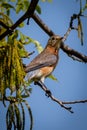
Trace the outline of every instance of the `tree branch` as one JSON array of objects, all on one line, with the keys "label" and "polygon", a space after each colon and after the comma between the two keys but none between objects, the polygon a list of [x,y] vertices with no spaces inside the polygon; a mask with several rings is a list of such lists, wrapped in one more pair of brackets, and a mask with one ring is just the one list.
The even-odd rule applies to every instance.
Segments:
[{"label": "tree branch", "polygon": [[[77,57],[77,61],[80,61],[78,60],[79,58],[81,62],[81,60],[86,63],[87,63],[87,56],[82,54],[79,52],[71,48],[63,43],[61,47],[62,50],[67,54],[72,56]],[[39,16],[34,13],[32,16],[32,17],[37,24],[50,36],[55,35],[55,33],[49,28],[48,27],[39,17]],[[65,41],[71,30],[70,26],[69,28],[64,36],[63,41]]]},{"label": "tree branch", "polygon": [[30,6],[29,7],[25,14],[13,25],[11,26],[9,30],[7,29],[4,33],[0,35],[0,40],[1,40],[6,36],[12,32],[13,32],[13,31],[17,26],[18,28],[18,25],[24,21],[24,20],[28,18],[28,23],[31,16],[32,16],[35,10],[37,4],[39,0],[31,0]]},{"label": "tree branch", "polygon": [[[9,34],[21,23],[26,19],[28,18],[28,23],[31,16],[37,24],[50,36],[55,35],[55,33],[49,28],[48,27],[39,17],[39,16],[35,14],[37,13],[34,13],[35,8],[39,0],[32,0],[29,7],[27,11],[14,25],[10,27],[5,26],[3,27],[7,28],[7,32],[6,30],[3,34],[0,35],[0,40],[4,38],[5,36]],[[76,59],[74,60],[81,61],[87,63],[87,56],[82,54],[75,50],[64,44],[62,44],[61,49],[67,54],[72,57],[77,57],[73,59]],[[64,36],[63,41],[65,41],[71,30],[71,29],[70,27]]]},{"label": "tree branch", "polygon": [[35,82],[35,86],[36,85],[40,86],[45,92],[47,96],[48,94],[48,98],[49,96],[53,101],[57,102],[60,106],[72,113],[74,112],[70,109],[73,109],[70,107],[66,107],[68,106],[63,105],[62,101],[59,100],[53,96],[51,92],[49,92],[49,93],[47,92],[51,90],[48,90],[44,83],[40,81],[36,81],[38,82]]},{"label": "tree branch", "polygon": [[[34,84],[40,86],[42,90],[47,94],[45,95],[51,98],[51,100],[52,100],[57,103],[62,107],[71,113],[75,113],[72,111],[72,107],[65,106],[64,104],[72,104],[83,103],[87,103],[87,98],[86,100],[82,100],[70,101],[62,101],[58,99],[53,96],[50,90],[48,90],[48,89],[43,82],[39,81],[35,82],[34,83]],[[4,96],[4,98],[0,98],[0,101],[3,101],[4,106],[6,106],[5,103],[5,101],[9,101],[11,103],[22,101],[24,100],[22,98],[22,100],[18,98],[14,97],[7,96],[9,97]],[[24,97],[23,95],[22,97]]]},{"label": "tree branch", "polygon": [[[42,90],[43,88],[43,92],[44,90],[46,94],[48,94],[48,98],[49,96],[53,101],[57,103],[62,107],[67,110],[71,113],[75,113],[71,110],[72,108],[73,107],[68,107],[63,104],[70,104],[83,103],[87,103],[87,100],[81,100],[73,101],[69,101],[67,102],[66,100],[66,102],[58,100],[58,99],[53,96],[51,92],[50,93],[47,93],[48,89],[47,88],[44,83],[43,83],[40,81],[36,82],[33,84],[40,86],[41,88]],[[50,91],[50,90],[49,89],[49,91]]]},{"label": "tree branch", "polygon": [[87,56],[82,54],[71,48],[63,43],[62,44],[61,49],[67,54],[70,56],[70,55],[76,57],[86,63],[87,63]]},{"label": "tree branch", "polygon": [[5,29],[9,30],[9,27],[1,21],[0,20],[0,25],[4,27]]},{"label": "tree branch", "polygon": [[36,13],[35,12],[32,16],[33,20],[46,32],[49,36],[55,35],[55,33],[44,23]]},{"label": "tree branch", "polygon": [[72,104],[83,103],[87,103],[87,99],[85,100],[81,100],[71,101],[61,102],[64,104]]}]

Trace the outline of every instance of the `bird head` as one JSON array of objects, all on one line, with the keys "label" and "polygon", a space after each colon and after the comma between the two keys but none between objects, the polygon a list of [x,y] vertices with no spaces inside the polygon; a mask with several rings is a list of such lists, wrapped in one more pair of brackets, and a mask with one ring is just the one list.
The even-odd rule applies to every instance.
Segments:
[{"label": "bird head", "polygon": [[52,35],[48,41],[47,46],[54,47],[57,51],[59,49],[62,43],[62,39],[64,38],[57,35],[53,35],[53,37]]}]

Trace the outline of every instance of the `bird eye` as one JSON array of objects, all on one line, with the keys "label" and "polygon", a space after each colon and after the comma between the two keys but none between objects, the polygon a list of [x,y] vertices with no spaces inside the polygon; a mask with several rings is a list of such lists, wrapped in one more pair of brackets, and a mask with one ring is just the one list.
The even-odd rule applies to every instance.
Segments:
[{"label": "bird eye", "polygon": [[56,38],[55,37],[51,37],[48,42],[50,44],[48,45],[55,46],[56,42]]},{"label": "bird eye", "polygon": [[54,37],[52,37],[51,42],[51,46],[55,46],[56,42],[56,38]]},{"label": "bird eye", "polygon": [[55,40],[54,36],[53,38],[52,36],[52,40]]}]

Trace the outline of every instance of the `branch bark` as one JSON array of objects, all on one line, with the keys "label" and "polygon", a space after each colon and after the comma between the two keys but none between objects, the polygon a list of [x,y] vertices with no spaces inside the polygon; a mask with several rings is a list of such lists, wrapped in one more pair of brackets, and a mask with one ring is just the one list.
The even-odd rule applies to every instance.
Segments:
[{"label": "branch bark", "polygon": [[[79,52],[71,48],[63,43],[61,47],[62,50],[67,54],[72,57],[73,56],[81,60],[83,62],[87,63],[87,56],[82,54]],[[32,16],[33,20],[46,32],[49,36],[55,35],[55,33],[49,28],[48,27],[39,17],[39,16],[34,13]],[[70,28],[69,28],[65,35],[64,36],[63,42],[64,41],[65,41],[67,36],[68,36],[71,30]],[[75,60],[79,61],[77,59]]]},{"label": "branch bark", "polygon": [[[47,96],[51,98],[51,100],[55,101],[57,103],[62,107],[71,113],[73,113],[72,108],[73,107],[68,107],[64,105],[63,105],[62,101],[61,101],[54,97],[50,91],[50,90],[48,90],[44,83],[40,81],[38,81],[33,84],[40,86],[42,90],[43,89],[44,90]],[[49,91],[49,93],[47,92]]]},{"label": "branch bark", "polygon": [[[24,21],[24,20],[28,18],[28,23],[29,21],[29,20],[32,16],[33,19],[40,27],[41,28],[50,36],[55,35],[55,33],[41,20],[38,15],[35,14],[37,13],[34,13],[36,6],[39,0],[31,0],[30,6],[29,7],[26,13],[17,21],[16,22],[13,26],[9,27],[3,23],[2,22],[0,23],[3,27],[7,29],[1,36],[0,34],[0,40],[1,40],[6,36],[12,32],[17,26],[18,28],[18,25]],[[87,56],[86,56],[71,48],[63,43],[62,42],[61,48],[65,53],[72,57],[73,56],[81,60],[86,63],[87,63]],[[56,102],[62,107],[72,113],[74,112],[71,110],[71,107],[68,107],[63,104],[72,104],[79,103],[83,103],[87,102],[87,100],[83,100],[73,101],[65,102],[61,101],[56,98],[51,94],[49,94],[49,96],[52,100]],[[46,93],[47,91],[47,89],[45,85],[43,84],[37,83],[37,85],[39,85]],[[65,36],[64,34],[64,40],[65,42],[66,38],[69,34],[71,30],[70,28],[69,28],[66,34]],[[6,101],[15,102],[16,102],[16,101],[15,97],[13,100],[8,97],[9,98],[5,98]],[[4,99],[0,99],[1,100],[2,100]]]},{"label": "branch bark", "polygon": [[9,27],[1,21],[0,20],[0,25],[4,27],[5,29],[9,30]]},{"label": "branch bark", "polygon": [[[10,27],[4,26],[9,29],[6,30],[8,31],[6,31],[1,35],[0,36],[0,40],[1,40],[6,36],[12,32],[16,27],[26,19],[28,18],[28,23],[29,21],[29,19],[32,17],[35,22],[50,36],[55,35],[55,33],[42,21],[38,15],[35,14],[37,13],[34,13],[35,8],[39,0],[32,0],[29,7],[27,11],[14,25]],[[79,61],[87,63],[87,56],[82,54],[79,52],[71,48],[63,43],[61,47],[62,50],[72,58],[78,61]],[[64,40],[62,41],[65,41],[67,36],[68,36],[71,30],[70,28],[69,28],[66,34],[68,35],[64,35]]]},{"label": "branch bark", "polygon": [[30,18],[33,14],[35,10],[37,4],[39,0],[31,0],[30,6],[29,7],[25,14],[20,18],[19,18],[17,22],[16,20],[16,23],[8,29],[2,34],[0,36],[0,40],[1,40],[6,36],[12,32],[13,32],[13,31],[17,26],[18,28],[18,25],[24,21],[24,20],[28,18],[28,22]]},{"label": "branch bark", "polygon": [[71,48],[63,43],[62,44],[61,49],[67,54],[71,57],[73,56],[77,58],[79,58],[75,60],[79,61],[77,60],[80,59],[80,61],[85,62],[83,63],[87,63],[87,56],[82,54],[83,53],[80,53],[77,51]]},{"label": "branch bark", "polygon": [[65,106],[64,104],[72,104],[83,103],[87,103],[87,100],[83,100],[69,101],[64,101],[66,102],[59,100],[53,96],[51,92],[48,93],[46,92],[51,90],[48,90],[44,83],[43,83],[40,81],[36,82],[33,84],[40,86],[43,91],[48,95],[48,97],[52,98],[50,99],[57,103],[62,107],[71,113],[75,113],[72,111],[72,107]]}]

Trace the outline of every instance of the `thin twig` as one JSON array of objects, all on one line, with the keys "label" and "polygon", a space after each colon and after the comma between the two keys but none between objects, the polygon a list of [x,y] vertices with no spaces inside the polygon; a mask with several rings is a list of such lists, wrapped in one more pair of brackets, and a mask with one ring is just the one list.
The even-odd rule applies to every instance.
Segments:
[{"label": "thin twig", "polygon": [[71,28],[68,28],[67,32],[65,33],[62,41],[64,42],[67,38],[71,31]]},{"label": "thin twig", "polygon": [[34,53],[36,52],[34,51],[33,51],[29,53],[25,56],[22,56],[22,58],[26,58],[33,54]]},{"label": "thin twig", "polygon": [[79,62],[84,62],[80,59],[79,59],[76,57],[69,54],[68,56],[74,60],[78,61]]},{"label": "thin twig", "polygon": [[[71,48],[67,45],[66,45],[63,43],[61,47],[61,48],[66,54],[77,57],[77,59],[81,59],[83,63],[84,62],[87,63],[87,56],[82,54],[79,52]],[[32,17],[37,24],[50,36],[55,35],[55,33],[49,28],[48,27],[40,18],[39,16],[34,13],[32,16]],[[72,25],[72,21],[71,24],[64,36],[63,41],[64,42],[68,36],[71,30]],[[74,15],[74,17],[75,17],[75,16]]]},{"label": "thin twig", "polygon": [[[82,100],[70,101],[61,101],[54,97],[51,92],[47,94],[47,92],[48,90],[44,83],[43,83],[40,81],[36,82],[35,81],[35,85],[36,85],[40,86],[43,90],[43,92],[44,90],[47,96],[48,94],[48,98],[49,96],[53,101],[57,102],[60,106],[67,110],[71,113],[75,113],[71,110],[72,108],[73,107],[68,107],[63,104],[72,104],[83,103],[87,103],[87,98],[86,100]],[[50,91],[50,90],[49,89],[49,91]]]},{"label": "thin twig", "polygon": [[81,100],[71,101],[67,101],[61,103],[65,104],[72,104],[83,103],[87,103],[87,99],[85,100]]},{"label": "thin twig", "polygon": [[[15,24],[11,27],[11,30],[8,30],[5,32],[0,36],[0,40],[4,38],[6,35],[10,34],[12,30],[13,30],[22,22],[27,18],[30,17],[28,18],[32,17],[39,26],[50,36],[55,35],[55,33],[49,28],[48,27],[39,17],[39,16],[35,14],[31,15],[30,12],[28,14],[29,9]],[[68,46],[67,46],[64,44],[62,44],[61,48],[65,53],[69,55],[69,54],[74,56],[78,58],[79,60],[80,58],[83,62],[87,63],[87,56],[82,54],[77,51],[73,49]],[[63,40],[65,41],[71,30],[70,27],[64,36],[64,39]]]},{"label": "thin twig", "polygon": [[50,97],[53,101],[57,102],[60,106],[72,113],[74,112],[70,109],[73,109],[70,107],[66,107],[68,106],[63,105],[62,101],[59,100],[52,95],[52,93],[51,93],[48,95],[47,92],[48,90],[44,83],[43,83],[41,81],[35,82],[35,85],[37,85],[41,87],[45,92],[48,96],[48,97]]}]

